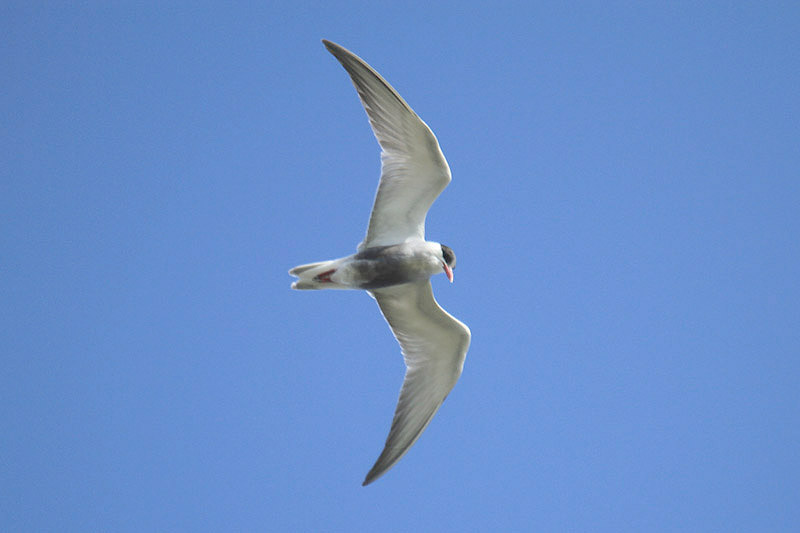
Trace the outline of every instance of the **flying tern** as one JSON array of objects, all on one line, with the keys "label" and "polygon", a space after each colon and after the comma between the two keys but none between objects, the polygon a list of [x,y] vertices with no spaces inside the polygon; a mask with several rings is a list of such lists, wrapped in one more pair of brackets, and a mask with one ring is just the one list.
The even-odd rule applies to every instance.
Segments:
[{"label": "flying tern", "polygon": [[359,57],[337,44],[323,39],[325,46],[345,68],[354,84],[381,149],[381,175],[365,238],[359,245],[355,254],[338,259],[297,266],[288,273],[298,278],[292,285],[292,289],[364,289],[374,298],[400,346],[407,368],[389,433],[382,452],[364,480],[363,486],[373,482],[397,463],[421,435],[460,376],[471,337],[469,328],[440,307],[433,296],[430,276],[443,272],[452,283],[456,259],[454,251],[445,245],[424,240],[426,212],[451,180],[450,169],[433,133],[404,100],[378,73]]}]

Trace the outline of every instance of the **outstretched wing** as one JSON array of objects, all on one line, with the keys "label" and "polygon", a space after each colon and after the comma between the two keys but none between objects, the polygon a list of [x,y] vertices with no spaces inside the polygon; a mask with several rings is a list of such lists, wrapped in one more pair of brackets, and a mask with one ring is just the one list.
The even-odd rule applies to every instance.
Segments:
[{"label": "outstretched wing", "polygon": [[373,131],[381,147],[382,172],[365,239],[359,246],[359,250],[374,246],[397,244],[412,239],[424,240],[425,220],[427,212],[434,201],[451,180],[450,170],[433,133],[400,96],[377,72],[355,54],[332,42],[323,40],[325,46],[347,70],[357,91],[368,116]]},{"label": "outstretched wing", "polygon": [[402,350],[407,369],[389,434],[382,452],[362,484],[367,485],[382,475],[398,461],[418,439],[460,376],[471,337],[469,328],[442,309],[434,299],[430,280],[375,290],[372,293]]}]

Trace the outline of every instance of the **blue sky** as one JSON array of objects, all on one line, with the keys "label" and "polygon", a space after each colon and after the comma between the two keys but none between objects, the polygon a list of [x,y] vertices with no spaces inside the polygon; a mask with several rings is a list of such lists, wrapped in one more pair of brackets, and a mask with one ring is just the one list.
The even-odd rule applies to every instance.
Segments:
[{"label": "blue sky", "polygon": [[[793,2],[560,3],[235,3],[83,3],[80,7],[9,2],[0,7],[2,91],[0,211],[0,479],[0,529],[7,531],[333,530],[416,531],[525,530],[558,531],[791,531],[800,519],[800,97],[800,11]],[[359,485],[383,446],[403,374],[402,356],[373,301],[361,292],[291,292],[287,270],[296,264],[348,255],[363,236],[379,172],[378,148],[347,75],[319,41],[330,38],[357,53],[386,77],[437,134],[454,178],[429,214],[428,238],[451,245],[459,257],[453,286],[441,275],[433,281],[439,303],[470,326],[474,337],[461,379],[418,444],[387,475],[365,489]]]}]

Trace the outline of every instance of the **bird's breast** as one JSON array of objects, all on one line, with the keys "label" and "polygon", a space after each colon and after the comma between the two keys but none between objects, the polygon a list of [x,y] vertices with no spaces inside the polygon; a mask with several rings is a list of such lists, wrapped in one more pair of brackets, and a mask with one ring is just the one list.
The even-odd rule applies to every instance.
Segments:
[{"label": "bird's breast", "polygon": [[368,290],[381,288],[406,283],[424,280],[437,272],[436,260],[428,253],[420,252],[403,245],[393,245],[368,248],[353,256],[349,266],[352,271],[353,280],[359,288]]}]

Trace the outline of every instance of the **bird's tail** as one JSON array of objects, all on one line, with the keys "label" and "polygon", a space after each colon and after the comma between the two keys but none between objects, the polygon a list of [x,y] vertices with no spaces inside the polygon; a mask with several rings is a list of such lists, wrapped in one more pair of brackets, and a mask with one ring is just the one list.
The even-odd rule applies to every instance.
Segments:
[{"label": "bird's tail", "polygon": [[301,265],[293,268],[289,270],[289,274],[300,279],[292,283],[291,289],[302,290],[335,289],[345,289],[349,287],[336,282],[332,277],[336,272],[340,264],[340,260],[325,261]]}]

